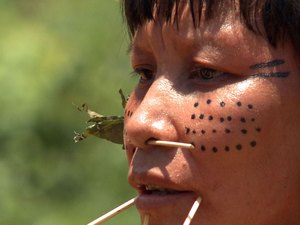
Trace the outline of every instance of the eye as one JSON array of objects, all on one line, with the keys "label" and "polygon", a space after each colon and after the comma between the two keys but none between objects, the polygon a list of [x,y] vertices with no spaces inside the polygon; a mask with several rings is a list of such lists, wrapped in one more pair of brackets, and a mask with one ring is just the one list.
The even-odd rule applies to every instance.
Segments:
[{"label": "eye", "polygon": [[225,75],[225,73],[212,69],[208,68],[198,68],[190,73],[190,78],[193,79],[199,79],[205,82],[206,81],[212,80],[218,78],[222,75]]},{"label": "eye", "polygon": [[154,75],[153,71],[152,71],[148,69],[142,68],[138,68],[134,70],[134,73],[140,77],[140,81],[141,83],[145,82],[150,81],[154,78]]}]

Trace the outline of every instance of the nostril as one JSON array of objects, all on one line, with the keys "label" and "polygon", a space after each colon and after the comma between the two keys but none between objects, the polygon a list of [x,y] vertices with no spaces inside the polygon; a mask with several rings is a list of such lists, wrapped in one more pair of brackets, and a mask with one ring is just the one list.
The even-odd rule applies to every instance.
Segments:
[{"label": "nostril", "polygon": [[145,145],[149,145],[149,142],[159,140],[159,139],[151,137],[152,138],[150,138],[145,141]]}]

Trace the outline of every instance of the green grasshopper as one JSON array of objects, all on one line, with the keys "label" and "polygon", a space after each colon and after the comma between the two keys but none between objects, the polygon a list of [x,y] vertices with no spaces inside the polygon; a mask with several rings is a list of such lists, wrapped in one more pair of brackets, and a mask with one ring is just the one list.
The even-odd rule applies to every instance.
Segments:
[{"label": "green grasshopper", "polygon": [[[88,104],[84,104],[80,107],[76,106],[78,110],[87,112],[90,118],[87,122],[89,123],[93,123],[93,124],[87,127],[85,131],[86,132],[80,133],[75,132],[75,135],[74,140],[76,143],[85,139],[90,136],[95,136],[102,139],[105,139],[114,143],[119,144],[123,144],[124,117],[122,116],[104,116],[95,112],[90,110],[87,105]],[[121,89],[120,88],[119,92],[121,96],[123,109],[124,107],[125,109],[126,102],[127,102],[123,93]]]}]

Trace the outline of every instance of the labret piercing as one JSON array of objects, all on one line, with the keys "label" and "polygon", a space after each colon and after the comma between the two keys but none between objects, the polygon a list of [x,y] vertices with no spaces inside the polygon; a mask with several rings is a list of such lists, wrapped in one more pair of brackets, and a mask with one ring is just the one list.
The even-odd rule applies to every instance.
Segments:
[{"label": "labret piercing", "polygon": [[[97,225],[101,224],[110,219],[118,214],[134,205],[137,198],[138,197],[135,197],[117,207],[103,215],[91,222],[86,225]],[[188,143],[174,142],[170,141],[154,140],[150,140],[145,143],[152,145],[167,147],[176,147],[181,148],[194,149],[194,145]],[[191,222],[194,217],[196,212],[200,206],[202,199],[200,195],[193,204],[191,209],[188,214],[183,224],[184,225],[190,225]],[[148,214],[144,216],[143,223],[142,225],[148,225],[149,223],[150,217]]]}]

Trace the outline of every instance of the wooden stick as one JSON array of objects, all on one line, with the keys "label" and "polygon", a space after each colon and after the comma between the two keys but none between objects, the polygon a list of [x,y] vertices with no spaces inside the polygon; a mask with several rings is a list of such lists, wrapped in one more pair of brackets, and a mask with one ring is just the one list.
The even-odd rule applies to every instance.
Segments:
[{"label": "wooden stick", "polygon": [[147,144],[160,146],[171,147],[178,147],[190,149],[194,149],[194,145],[193,145],[189,143],[185,143],[169,141],[157,140],[151,140],[147,141]]},{"label": "wooden stick", "polygon": [[183,225],[190,225],[191,222],[197,210],[200,205],[202,198],[201,199],[200,195],[194,203]]},{"label": "wooden stick", "polygon": [[147,214],[144,216],[143,225],[148,225],[149,221],[149,215]]},{"label": "wooden stick", "polygon": [[88,224],[88,225],[92,225],[101,224],[107,220],[111,218],[128,208],[135,204],[135,201],[137,197],[136,197],[134,198],[133,198],[119,206],[105,214],[101,216],[95,220],[89,223]]}]

